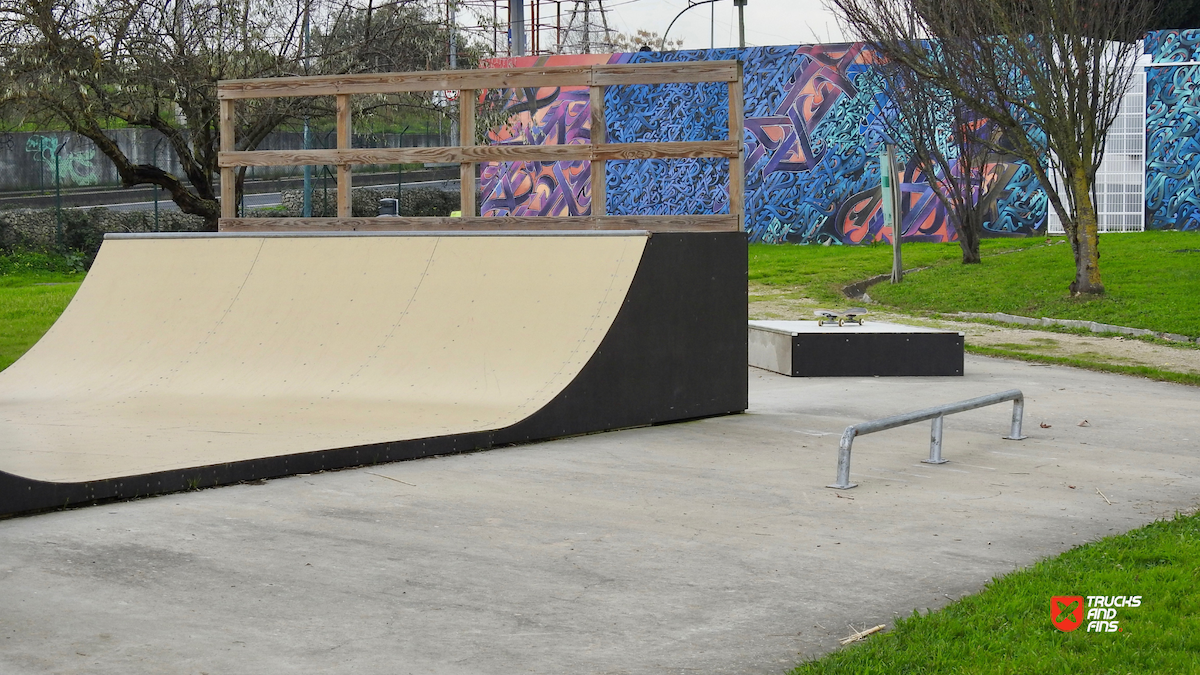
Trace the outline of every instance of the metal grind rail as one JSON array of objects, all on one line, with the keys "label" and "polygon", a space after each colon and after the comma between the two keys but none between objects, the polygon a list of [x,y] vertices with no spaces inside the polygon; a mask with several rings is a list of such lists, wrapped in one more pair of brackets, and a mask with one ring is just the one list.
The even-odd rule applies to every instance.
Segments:
[{"label": "metal grind rail", "polygon": [[838,489],[849,489],[857,486],[849,481],[851,450],[855,436],[873,433],[932,419],[931,433],[930,456],[921,462],[935,464],[948,462],[942,456],[942,443],[943,421],[945,415],[981,408],[1010,400],[1014,402],[1009,436],[1002,437],[1009,440],[1022,440],[1026,438],[1022,433],[1024,397],[1020,390],[1013,389],[975,398],[857,424],[847,427],[840,440],[837,473],[837,482],[826,487]]}]

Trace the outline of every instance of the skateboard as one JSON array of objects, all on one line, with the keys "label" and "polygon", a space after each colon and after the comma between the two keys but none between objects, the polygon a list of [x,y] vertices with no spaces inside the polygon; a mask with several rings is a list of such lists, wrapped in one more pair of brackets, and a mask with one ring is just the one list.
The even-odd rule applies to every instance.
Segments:
[{"label": "skateboard", "polygon": [[827,322],[837,322],[838,326],[843,326],[846,322],[855,323],[861,326],[863,322],[862,316],[868,312],[862,308],[847,308],[849,309],[839,311],[821,310],[815,310],[814,314],[819,317],[817,325],[822,326]]}]

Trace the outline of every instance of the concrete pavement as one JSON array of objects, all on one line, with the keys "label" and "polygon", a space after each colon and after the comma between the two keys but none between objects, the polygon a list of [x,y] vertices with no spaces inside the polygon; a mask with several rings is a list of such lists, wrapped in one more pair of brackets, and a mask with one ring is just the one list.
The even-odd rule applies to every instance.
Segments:
[{"label": "concrete pavement", "polygon": [[[1078,370],[967,356],[965,378],[792,379],[752,369],[749,414],[573,438],[553,442],[229,487],[0,521],[0,672],[11,673],[677,673],[782,673],[797,661],[834,649],[850,623],[862,629],[978,590],[988,579],[1083,543],[1195,506],[1200,498],[1200,389]],[[946,417],[944,452],[950,464],[927,466],[927,423],[856,439],[851,491],[832,491],[838,437],[847,424],[1010,388],[1022,388],[1027,395],[1026,442],[1003,441],[1011,406],[1003,405]]]}]

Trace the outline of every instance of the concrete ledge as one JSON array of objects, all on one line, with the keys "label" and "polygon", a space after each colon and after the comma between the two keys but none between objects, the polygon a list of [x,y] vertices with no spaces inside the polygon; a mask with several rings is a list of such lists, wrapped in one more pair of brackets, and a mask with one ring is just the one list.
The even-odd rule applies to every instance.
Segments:
[{"label": "concrete ledge", "polygon": [[749,365],[793,377],[866,377],[963,376],[964,338],[961,332],[878,322],[859,324],[817,326],[817,321],[749,321]]}]

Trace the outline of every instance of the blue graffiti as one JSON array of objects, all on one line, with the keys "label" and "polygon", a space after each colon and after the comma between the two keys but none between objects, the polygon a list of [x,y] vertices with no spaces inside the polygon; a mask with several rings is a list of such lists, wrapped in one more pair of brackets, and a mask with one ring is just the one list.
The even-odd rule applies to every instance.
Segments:
[{"label": "blue graffiti", "polygon": [[[1200,66],[1158,66],[1150,69],[1147,81],[1146,152],[1146,229],[1200,230],[1200,166],[1196,163],[1200,156]],[[1158,31],[1147,36],[1146,49],[1157,63],[1197,60],[1200,56],[1200,30]]]},{"label": "blue graffiti", "polygon": [[[752,241],[855,244],[887,238],[879,206],[879,146],[898,140],[890,137],[885,116],[894,113],[870,51],[862,43],[620,54],[609,57],[608,63],[634,63],[741,59],[744,74],[745,144],[745,199],[745,227]],[[724,140],[728,137],[728,89],[721,83],[620,86],[606,87],[605,106],[609,142]],[[606,163],[607,209],[613,215],[728,213],[729,161],[721,159],[616,160]],[[979,186],[979,197],[990,206],[984,230],[997,235],[1026,234],[1044,224],[1046,198],[1029,168],[1010,156],[996,160]],[[507,185],[534,185],[525,166],[514,163],[485,169],[485,201],[491,214],[523,212],[526,203],[540,206],[534,211],[548,215],[567,214],[571,203],[590,203],[582,170],[575,178],[575,202],[539,199],[537,189],[518,190]],[[958,237],[928,180],[910,163],[903,186],[903,237],[913,240],[953,241]],[[572,182],[546,178],[546,185]],[[545,65],[555,65],[555,57],[549,57]]]}]

